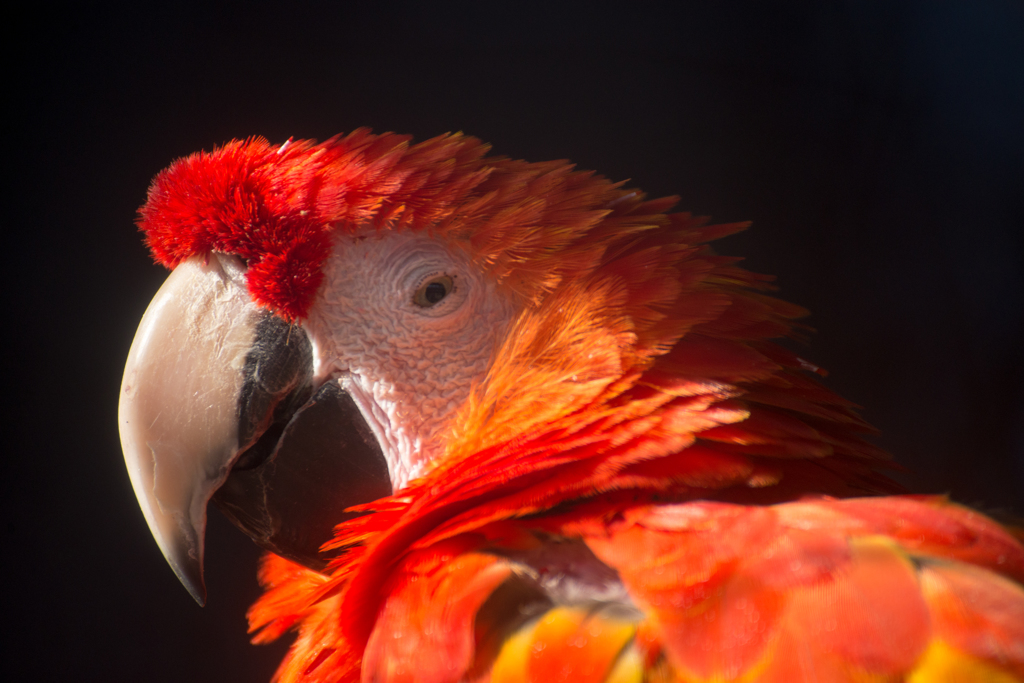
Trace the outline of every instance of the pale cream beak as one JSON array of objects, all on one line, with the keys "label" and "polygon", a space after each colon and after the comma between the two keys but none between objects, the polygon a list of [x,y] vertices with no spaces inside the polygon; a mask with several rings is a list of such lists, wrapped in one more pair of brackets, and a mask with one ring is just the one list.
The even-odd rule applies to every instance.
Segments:
[{"label": "pale cream beak", "polygon": [[127,361],[119,402],[119,425],[126,464],[139,504],[162,552],[181,582],[201,605],[205,602],[203,563],[207,504],[213,498],[227,517],[261,547],[322,572],[330,559],[320,548],[333,538],[335,525],[357,514],[348,508],[392,494],[386,459],[360,409],[345,388],[347,379],[341,376],[313,386],[313,346],[306,332],[252,302],[245,283],[245,267],[238,258],[212,253],[208,258],[196,257],[179,264],[158,292],[142,319]]},{"label": "pale cream beak", "polygon": [[208,258],[194,257],[180,264],[161,287],[143,317],[130,350],[121,387],[118,418],[123,452],[134,490],[151,531],[169,564],[198,603],[205,603],[205,587],[202,572],[207,502],[228,476],[233,459],[240,453],[238,399],[244,380],[244,367],[255,337],[255,324],[264,313],[251,299],[244,283],[244,265],[234,257],[212,254]]}]

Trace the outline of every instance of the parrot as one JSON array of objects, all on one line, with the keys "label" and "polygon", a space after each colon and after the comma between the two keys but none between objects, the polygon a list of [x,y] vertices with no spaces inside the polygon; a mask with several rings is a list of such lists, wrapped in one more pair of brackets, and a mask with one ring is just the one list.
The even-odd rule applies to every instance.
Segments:
[{"label": "parrot", "polygon": [[154,260],[172,270],[143,316],[127,358],[117,409],[122,448],[134,492],[159,549],[191,595],[204,605],[204,533],[209,502],[266,551],[257,573],[264,592],[247,614],[254,644],[293,634],[293,643],[275,675],[275,681],[392,683],[491,682],[1024,682],[1024,551],[1021,532],[939,495],[910,494],[884,473],[893,466],[855,405],[825,387],[822,370],[790,348],[808,334],[804,309],[776,297],[772,278],[746,270],[709,243],[747,228],[674,211],[678,197],[655,198],[564,161],[530,162],[492,155],[488,144],[459,132],[416,142],[409,136],[358,129],[325,141],[241,139],[179,159],[155,177],[136,221]]}]

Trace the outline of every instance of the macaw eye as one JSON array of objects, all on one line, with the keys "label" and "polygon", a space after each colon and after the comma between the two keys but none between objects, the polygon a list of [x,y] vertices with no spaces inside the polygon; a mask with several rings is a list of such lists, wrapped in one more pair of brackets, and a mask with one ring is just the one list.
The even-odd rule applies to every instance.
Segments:
[{"label": "macaw eye", "polygon": [[454,288],[454,282],[452,277],[447,275],[439,275],[430,278],[423,282],[416,291],[413,297],[413,303],[421,307],[428,308],[434,306],[451,293]]}]

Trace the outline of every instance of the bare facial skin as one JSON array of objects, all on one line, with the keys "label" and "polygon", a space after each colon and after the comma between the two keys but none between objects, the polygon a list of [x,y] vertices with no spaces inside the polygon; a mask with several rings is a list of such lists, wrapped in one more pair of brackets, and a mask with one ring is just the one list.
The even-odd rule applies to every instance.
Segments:
[{"label": "bare facial skin", "polygon": [[384,448],[394,490],[398,491],[444,451],[452,418],[487,371],[494,349],[515,310],[511,300],[460,249],[414,233],[372,233],[340,237],[324,268],[325,279],[305,326],[313,344],[316,382],[332,379],[344,383]]}]

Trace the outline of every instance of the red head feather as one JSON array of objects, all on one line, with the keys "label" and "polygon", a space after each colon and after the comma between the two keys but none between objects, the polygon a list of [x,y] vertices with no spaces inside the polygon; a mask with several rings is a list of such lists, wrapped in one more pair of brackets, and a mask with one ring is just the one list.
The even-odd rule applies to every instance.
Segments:
[{"label": "red head feather", "polygon": [[[489,148],[476,139],[459,134],[445,135],[410,146],[410,137],[387,133],[377,136],[362,128],[319,144],[304,140],[275,147],[262,138],[231,142],[209,153],[203,152],[178,160],[155,178],[138,222],[157,261],[171,268],[190,256],[216,251],[238,255],[248,262],[247,282],[254,299],[290,321],[306,316],[322,278],[321,267],[329,254],[336,231],[353,231],[364,228],[426,230],[455,240],[498,279],[531,301],[582,269],[592,268],[605,245],[600,238],[581,245],[579,238],[601,224],[615,201],[627,198],[627,208],[639,204],[639,197],[590,172],[574,172],[567,162],[529,163],[485,156]],[[604,242],[611,224],[604,222]]]},{"label": "red head feather", "polygon": [[[341,224],[358,225],[394,208],[385,203],[435,204],[445,199],[407,182],[414,169],[396,168],[407,154],[408,137],[393,135],[374,136],[363,130],[316,145],[306,140],[274,147],[262,138],[231,142],[209,153],[201,152],[177,161],[155,178],[138,222],[157,261],[171,268],[190,256],[216,251],[234,254],[248,261],[247,281],[254,299],[290,320],[304,317],[323,278],[321,268],[331,249],[333,227]],[[464,139],[449,142],[452,158],[461,152],[471,160],[481,157],[483,150],[478,142]],[[434,189],[449,189],[443,184]]]}]

